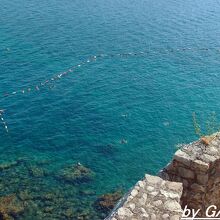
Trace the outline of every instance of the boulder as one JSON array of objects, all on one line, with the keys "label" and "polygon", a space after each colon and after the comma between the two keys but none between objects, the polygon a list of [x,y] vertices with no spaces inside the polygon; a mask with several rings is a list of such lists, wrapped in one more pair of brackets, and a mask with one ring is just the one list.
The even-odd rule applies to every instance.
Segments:
[{"label": "boulder", "polygon": [[63,169],[58,175],[58,178],[61,180],[71,183],[84,183],[89,181],[93,179],[94,175],[94,172],[88,168],[79,163],[76,164]]},{"label": "boulder", "polygon": [[103,211],[103,212],[107,213],[113,209],[116,204],[120,199],[123,195],[121,190],[120,192],[119,190],[114,192],[101,195],[95,202],[95,204],[94,204],[96,209],[99,210]]}]

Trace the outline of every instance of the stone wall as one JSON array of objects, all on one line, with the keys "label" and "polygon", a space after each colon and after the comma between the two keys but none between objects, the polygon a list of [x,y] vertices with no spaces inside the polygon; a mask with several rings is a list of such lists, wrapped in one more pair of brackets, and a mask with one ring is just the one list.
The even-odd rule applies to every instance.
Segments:
[{"label": "stone wall", "polygon": [[179,220],[182,214],[182,210],[180,204],[180,198],[182,194],[182,184],[168,181],[165,181],[159,177],[155,176],[145,175],[145,178],[137,183],[127,195],[123,202],[121,202],[121,206],[106,219],[110,220],[132,220],[143,219],[160,220],[164,219],[171,220]]},{"label": "stone wall", "polygon": [[211,205],[215,205],[220,209],[220,139],[218,134],[207,146],[204,142],[200,140],[183,146],[181,149],[176,152],[173,159],[171,163],[161,171],[160,176],[164,179],[172,181],[177,181],[183,183],[183,193],[181,199],[181,204],[184,208],[186,204],[190,209],[201,209],[198,216],[205,217],[205,210]]},{"label": "stone wall", "polygon": [[188,208],[197,210],[200,209],[200,211],[196,217],[205,217],[205,210],[211,205],[216,205],[220,211],[220,134],[218,133],[213,136],[209,141],[205,140],[201,140],[188,144],[182,145],[180,149],[175,154],[172,161],[159,173],[159,177],[155,176],[146,175],[144,179],[138,182],[125,196],[117,205],[111,214],[106,220],[130,220],[149,219],[154,220],[169,219],[173,220],[181,219],[182,211],[186,204]]}]

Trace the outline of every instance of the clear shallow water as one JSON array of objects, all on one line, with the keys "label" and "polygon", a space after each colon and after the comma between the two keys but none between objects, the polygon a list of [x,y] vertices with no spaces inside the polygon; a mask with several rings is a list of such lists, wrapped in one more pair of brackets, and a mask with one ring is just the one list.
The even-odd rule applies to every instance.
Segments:
[{"label": "clear shallow water", "polygon": [[[192,124],[192,112],[196,112],[204,122],[212,110],[220,115],[219,59],[220,53],[215,50],[202,51],[198,50],[167,52],[158,52],[170,48],[220,48],[220,28],[219,1],[209,0],[183,1],[177,0],[161,1],[132,1],[128,0],[104,2],[98,0],[90,1],[37,1],[16,0],[12,2],[0,0],[0,94],[24,88],[29,85],[34,85],[50,77],[55,73],[65,70],[92,55],[103,53],[112,54],[124,52],[148,50],[150,55],[122,58],[102,59],[85,66],[56,83],[52,89],[44,89],[38,92],[0,99],[0,107],[7,109],[5,116],[10,131],[8,135],[1,127],[0,132],[1,164],[24,158],[25,162],[1,173],[1,195],[13,193],[17,194],[28,189],[29,194],[34,194],[32,201],[38,207],[20,217],[25,220],[29,217],[51,219],[49,218],[68,219],[62,212],[70,207],[74,209],[74,219],[86,210],[91,219],[103,219],[97,213],[92,205],[98,196],[118,188],[126,190],[147,172],[154,174],[169,161],[175,149],[175,144],[194,140],[196,138]],[[96,175],[93,181],[82,185],[73,185],[58,181],[55,177],[58,172],[70,164],[80,162],[94,171]],[[44,211],[46,201],[43,196],[35,198],[37,194],[45,194],[50,192],[55,196],[50,206],[63,204],[59,211],[53,211],[55,216]],[[30,176],[30,166],[43,168],[47,174],[40,177]],[[127,139],[127,144],[120,144],[121,139]],[[59,197],[64,198],[64,202],[60,202]],[[105,147],[112,144],[111,149]],[[7,187],[7,181],[12,183]],[[87,195],[88,189],[92,195]]]}]

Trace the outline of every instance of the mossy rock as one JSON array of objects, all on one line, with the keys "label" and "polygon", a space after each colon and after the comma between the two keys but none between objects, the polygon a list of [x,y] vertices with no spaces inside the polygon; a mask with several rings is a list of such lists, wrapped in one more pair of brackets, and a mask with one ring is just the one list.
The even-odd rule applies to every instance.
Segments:
[{"label": "mossy rock", "polygon": [[41,177],[45,176],[45,172],[42,168],[35,166],[31,166],[29,167],[28,168],[29,172],[32,177]]},{"label": "mossy rock", "polygon": [[6,170],[11,168],[17,165],[18,165],[18,161],[14,161],[12,162],[4,163],[0,164],[0,171]]},{"label": "mossy rock", "polygon": [[73,219],[74,215],[74,212],[72,208],[69,208],[65,210],[63,214],[64,214],[64,216],[68,219]]},{"label": "mossy rock", "polygon": [[5,220],[10,220],[18,218],[21,213],[23,213],[24,209],[23,203],[20,202],[14,194],[10,195],[8,195],[6,196],[0,197],[0,219]]},{"label": "mossy rock", "polygon": [[121,190],[118,190],[114,192],[101,195],[95,202],[94,205],[96,209],[105,213],[109,213],[114,207],[119,200],[120,200],[123,195],[123,194]]},{"label": "mossy rock", "polygon": [[94,173],[92,170],[86,167],[79,163],[78,164],[70,166],[66,168],[65,168],[59,173],[58,178],[61,180],[72,183],[84,183],[92,180],[93,179],[95,174]]}]

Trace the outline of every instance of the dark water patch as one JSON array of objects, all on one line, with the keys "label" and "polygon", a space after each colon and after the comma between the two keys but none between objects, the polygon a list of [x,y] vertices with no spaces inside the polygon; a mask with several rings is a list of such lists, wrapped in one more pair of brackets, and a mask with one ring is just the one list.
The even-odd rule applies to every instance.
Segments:
[{"label": "dark water patch", "polygon": [[96,150],[99,155],[100,153],[100,156],[103,156],[109,158],[114,157],[114,155],[118,153],[118,151],[117,144],[113,143],[108,143],[110,144],[102,144],[93,146],[94,150]]}]

